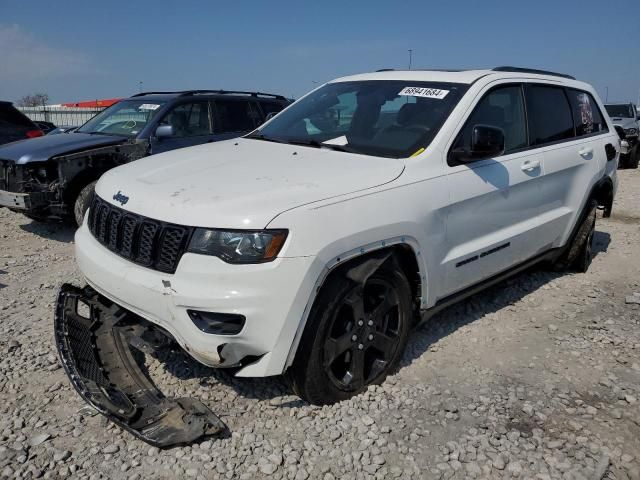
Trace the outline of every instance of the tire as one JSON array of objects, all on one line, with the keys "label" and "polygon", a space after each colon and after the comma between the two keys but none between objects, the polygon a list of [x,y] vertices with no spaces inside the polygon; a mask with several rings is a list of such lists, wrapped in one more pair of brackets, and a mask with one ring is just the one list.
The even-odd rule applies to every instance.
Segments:
[{"label": "tire", "polygon": [[629,154],[626,162],[626,166],[627,168],[636,169],[638,168],[640,161],[640,144],[636,144]]},{"label": "tire", "polygon": [[93,181],[81,189],[74,203],[74,215],[77,226],[80,227],[82,224],[85,214],[88,209],[93,198],[97,181]]},{"label": "tire", "polygon": [[620,154],[618,164],[618,169],[623,169],[627,168],[627,166],[629,155],[627,154]]},{"label": "tire", "polygon": [[593,242],[595,230],[597,203],[593,200],[589,205],[587,214],[584,218],[575,236],[572,240],[569,247],[559,260],[555,261],[554,268],[557,271],[572,271],[584,273],[588,270],[592,260]]},{"label": "tire", "polygon": [[403,354],[413,317],[411,288],[405,275],[392,256],[362,283],[347,279],[344,272],[337,272],[331,276],[322,288],[313,306],[294,361],[289,373],[296,393],[309,403],[318,405],[329,404],[349,398],[365,390],[368,385],[381,383],[397,366]]}]

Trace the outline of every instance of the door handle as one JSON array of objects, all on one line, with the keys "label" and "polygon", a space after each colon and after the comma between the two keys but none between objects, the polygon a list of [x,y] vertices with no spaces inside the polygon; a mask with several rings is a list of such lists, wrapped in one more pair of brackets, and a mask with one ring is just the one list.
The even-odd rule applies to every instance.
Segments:
[{"label": "door handle", "polygon": [[536,169],[540,168],[540,161],[536,160],[529,160],[524,162],[521,166],[521,170],[525,172],[530,172]]},{"label": "door handle", "polygon": [[593,153],[594,152],[593,148],[587,147],[578,151],[579,155],[583,157],[583,158],[590,157]]}]

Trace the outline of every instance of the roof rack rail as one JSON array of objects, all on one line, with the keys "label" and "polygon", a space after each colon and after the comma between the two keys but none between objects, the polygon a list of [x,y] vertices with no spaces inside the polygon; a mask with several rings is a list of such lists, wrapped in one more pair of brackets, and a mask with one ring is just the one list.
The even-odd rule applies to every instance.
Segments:
[{"label": "roof rack rail", "polygon": [[135,97],[156,94],[176,94],[180,96],[186,96],[202,94],[242,95],[249,95],[257,98],[258,96],[275,98],[281,100],[286,100],[286,98],[282,95],[273,94],[261,92],[243,91],[214,90],[188,90],[186,91],[176,91],[172,92],[162,91],[141,92],[132,96]]},{"label": "roof rack rail", "polygon": [[149,91],[147,92],[142,92],[132,95],[131,98],[133,97],[137,97],[142,96],[155,94],[164,95],[180,93],[182,92],[170,91]]},{"label": "roof rack rail", "polygon": [[380,72],[395,71],[395,69],[391,68],[381,68],[383,69],[379,69],[374,72],[377,72],[375,73]]},{"label": "roof rack rail", "polygon": [[249,95],[255,97],[259,96],[268,97],[279,99],[286,99],[283,95],[273,94],[263,92],[255,91],[240,91],[218,90],[191,90],[193,91],[184,92],[183,95],[209,94],[207,93],[216,94],[243,95]]},{"label": "roof rack rail", "polygon": [[574,80],[576,78],[571,75],[549,71],[536,69],[506,66],[500,66],[492,69],[492,71],[501,72],[527,73],[555,76]]}]

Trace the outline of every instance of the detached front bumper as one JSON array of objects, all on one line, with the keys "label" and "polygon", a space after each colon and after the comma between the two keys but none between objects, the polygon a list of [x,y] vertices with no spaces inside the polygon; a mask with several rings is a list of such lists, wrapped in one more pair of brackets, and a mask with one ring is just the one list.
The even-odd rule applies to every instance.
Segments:
[{"label": "detached front bumper", "polygon": [[155,348],[154,343],[161,345],[163,334],[145,324],[143,320],[100,295],[89,287],[82,289],[65,284],[61,289],[58,297],[54,322],[55,342],[65,371],[78,394],[88,403],[112,421],[144,441],[159,447],[190,443],[203,436],[217,435],[226,431],[226,425],[198,399],[188,398],[171,399],[164,396],[146,375],[136,357],[133,348],[142,351]]}]

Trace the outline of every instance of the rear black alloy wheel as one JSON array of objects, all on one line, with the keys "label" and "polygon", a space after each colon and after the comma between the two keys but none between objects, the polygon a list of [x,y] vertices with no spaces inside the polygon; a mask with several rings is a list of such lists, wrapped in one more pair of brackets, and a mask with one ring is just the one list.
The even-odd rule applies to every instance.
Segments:
[{"label": "rear black alloy wheel", "polygon": [[294,388],[298,394],[311,403],[326,404],[348,398],[362,391],[370,384],[380,383],[397,365],[403,353],[412,319],[411,289],[403,271],[392,261],[387,261],[387,266],[383,265],[362,283],[355,282],[340,275],[332,277],[330,283],[321,290],[312,310],[292,368]]},{"label": "rear black alloy wheel", "polygon": [[593,245],[595,230],[597,202],[591,201],[587,207],[586,213],[575,236],[571,241],[563,255],[557,260],[553,266],[554,270],[559,271],[574,271],[584,273],[587,271],[591,263],[593,255]]},{"label": "rear black alloy wheel", "polygon": [[591,264],[593,257],[593,245],[595,230],[595,211],[587,219],[590,223],[590,227],[578,254],[573,265],[576,271],[583,273],[586,272]]}]

